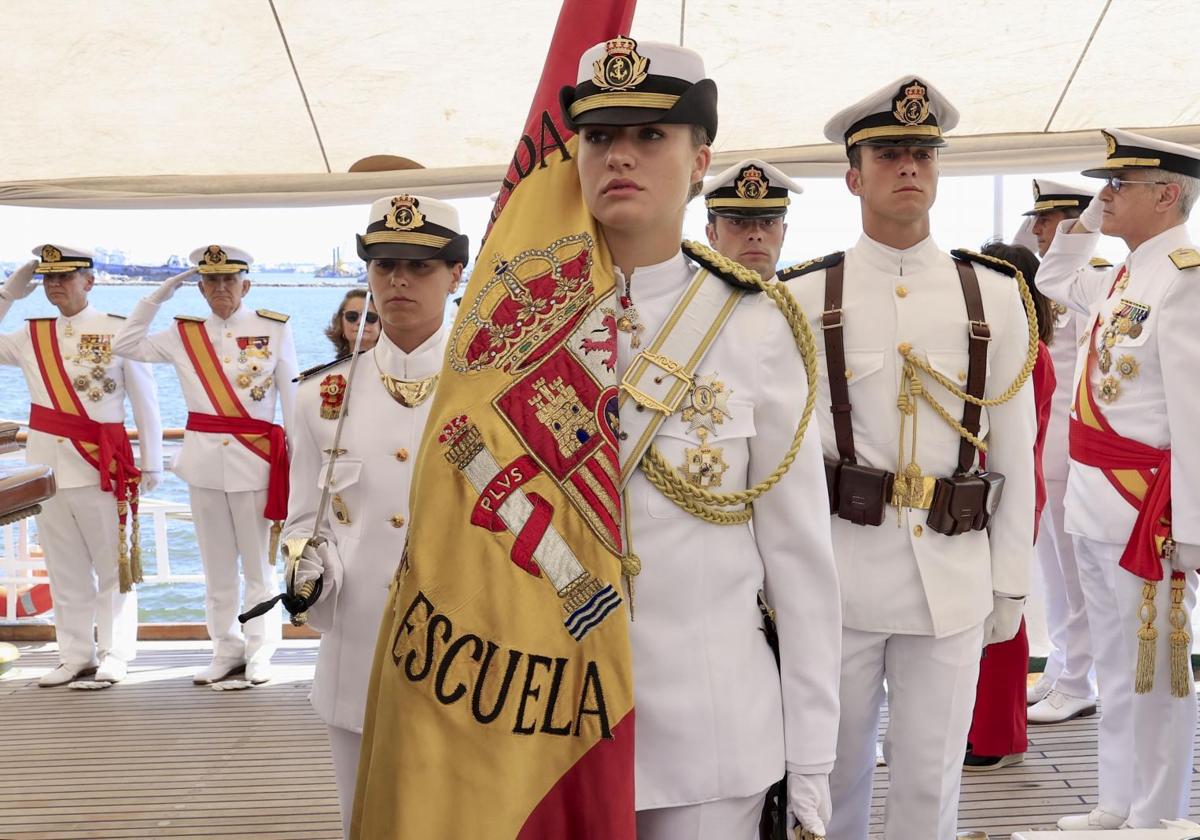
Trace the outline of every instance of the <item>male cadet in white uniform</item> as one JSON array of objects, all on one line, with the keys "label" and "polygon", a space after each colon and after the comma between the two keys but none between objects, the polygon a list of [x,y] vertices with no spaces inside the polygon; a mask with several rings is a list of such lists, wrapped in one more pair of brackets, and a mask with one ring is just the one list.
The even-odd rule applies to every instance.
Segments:
[{"label": "male cadet in white uniform", "polygon": [[784,221],[790,201],[789,192],[802,193],[802,188],[774,166],[758,159],[748,159],[735,164],[706,183],[705,203],[708,214],[708,222],[705,229],[710,246],[723,255],[759,273],[764,280],[770,280],[776,273],[787,225]]},{"label": "male cadet in white uniform", "polygon": [[[352,355],[302,373],[294,416],[289,511],[283,542],[288,555],[299,558],[291,592],[320,577],[323,584],[308,614],[310,627],[323,634],[310,698],[317,713],[328,726],[344,826],[348,837],[363,727],[364,711],[375,644],[400,550],[407,537],[409,484],[446,348],[445,308],[449,296],[457,287],[469,255],[468,236],[461,234],[458,213],[452,205],[427,197],[404,195],[377,200],[371,207],[366,233],[357,237],[358,254],[366,263],[373,302],[382,319],[382,333],[375,347],[358,358],[350,394],[346,393]],[[334,467],[327,510],[319,512],[319,548],[307,544],[313,535],[331,457]],[[334,457],[334,435],[343,412],[345,417]]]},{"label": "male cadet in white uniform", "polygon": [[[1086,317],[1087,339],[1079,349],[1075,399],[1070,427],[1070,471],[1067,486],[1065,529],[1072,535],[1087,610],[1103,710],[1099,731],[1099,792],[1097,808],[1089,814],[1061,818],[1060,829],[1156,828],[1160,819],[1187,817],[1197,711],[1190,661],[1188,618],[1195,601],[1196,568],[1200,566],[1200,465],[1200,393],[1194,368],[1200,355],[1200,257],[1187,234],[1186,221],[1200,189],[1200,150],[1115,129],[1103,132],[1108,145],[1105,163],[1082,174],[1108,181],[1079,220],[1063,221],[1038,273],[1041,292]],[[1123,239],[1131,252],[1120,268],[1097,272],[1086,267],[1102,233]]]},{"label": "male cadet in white uniform", "polygon": [[[1049,348],[1056,376],[1050,420],[1043,451],[1043,470],[1047,496],[1035,549],[1045,587],[1045,612],[1051,648],[1042,676],[1027,691],[1029,724],[1050,724],[1096,713],[1091,641],[1083,595],[1071,537],[1063,529],[1068,461],[1068,422],[1075,380],[1075,367],[1079,336],[1086,331],[1082,316],[1051,300],[1055,320],[1054,335]],[[1062,221],[1077,218],[1095,197],[1091,191],[1042,179],[1033,179],[1034,206],[1026,213],[1039,257],[1045,256]],[[1096,259],[1080,270],[1089,271],[1112,267],[1105,260]]]},{"label": "male cadet in white uniform", "polygon": [[[130,566],[122,587],[119,558],[132,563],[135,542],[124,534],[121,519],[132,526],[132,506],[137,496],[137,474],[124,426],[127,394],[138,430],[142,465],[141,490],[146,493],[160,482],[162,466],[161,429],[155,384],[148,366],[113,357],[111,341],[123,322],[122,317],[101,313],[87,302],[93,283],[93,255],[84,250],[49,243],[33,250],[40,258],[17,268],[0,291],[0,319],[6,314],[14,301],[31,293],[34,273],[41,273],[46,297],[60,312],[59,318],[31,318],[27,328],[0,336],[0,363],[21,367],[31,396],[30,429],[26,452],[29,461],[52,466],[58,492],[43,505],[36,522],[49,573],[60,665],[39,679],[39,686],[57,686],[87,676],[94,687],[121,681],[135,655],[138,613]],[[114,447],[115,469],[106,464],[101,475],[96,445],[103,439]],[[118,499],[122,499],[125,512],[119,512]]]},{"label": "male cadet in white uniform", "polygon": [[[250,683],[264,683],[270,676],[270,658],[282,633],[278,609],[247,622],[243,631],[237,621],[241,583],[238,560],[246,580],[245,603],[250,607],[274,596],[276,585],[268,544],[272,521],[282,522],[287,510],[287,454],[283,427],[275,424],[277,393],[285,426],[291,419],[297,371],[293,337],[285,315],[263,309],[251,310],[242,303],[251,282],[245,277],[253,258],[243,250],[212,244],[189,255],[197,267],[169,279],[138,304],[113,343],[114,352],[132,359],[175,365],[189,412],[183,445],[174,470],[187,484],[206,582],[206,618],[215,653],[212,662],[193,677],[196,684],[210,684],[242,671]],[[175,326],[149,336],[148,329],[161,304],[170,298],[185,279],[199,271],[199,287],[212,311],[211,316],[176,316]]]},{"label": "male cadet in white uniform", "polygon": [[[884,832],[885,840],[951,840],[955,835],[960,780],[982,646],[1011,638],[1019,628],[1033,546],[1035,418],[1029,372],[1030,331],[1012,267],[968,252],[942,252],[929,235],[929,210],[936,197],[941,134],[957,125],[957,111],[925,80],[906,76],[835,116],[824,128],[827,139],[845,144],[850,163],[846,185],[860,201],[864,234],[853,248],[780,272],[823,337],[818,410],[835,514],[831,522],[844,606],[838,758],[831,777],[833,811],[829,840],[865,840],[868,834],[877,731],[886,678],[890,722],[884,745],[890,776]],[[1002,497],[973,471],[977,453],[930,403],[940,404],[955,424],[975,425],[987,447],[987,470],[1006,476]],[[991,400],[977,421],[964,416],[963,390]]]}]

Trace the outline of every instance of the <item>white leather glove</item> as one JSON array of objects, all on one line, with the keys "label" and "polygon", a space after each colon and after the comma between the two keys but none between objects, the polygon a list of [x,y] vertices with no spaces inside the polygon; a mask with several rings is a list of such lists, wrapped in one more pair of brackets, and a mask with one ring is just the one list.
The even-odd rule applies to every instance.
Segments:
[{"label": "white leather glove", "polygon": [[147,471],[143,470],[141,474],[141,478],[139,490],[139,494],[147,494],[153,492],[162,482],[162,471]]},{"label": "white leather glove", "polygon": [[789,812],[800,828],[805,829],[814,836],[821,837],[825,835],[826,825],[832,818],[832,806],[828,775],[824,774],[803,774],[787,772],[787,788]]},{"label": "white leather glove", "polygon": [[7,279],[0,293],[8,300],[13,301],[27,297],[34,289],[33,282],[34,272],[40,261],[35,259],[17,267]]},{"label": "white leather glove", "polygon": [[1038,243],[1037,238],[1032,231],[1032,227],[1036,216],[1027,216],[1013,237],[1012,244],[1018,246],[1022,246],[1028,249],[1036,256],[1038,253]]},{"label": "white leather glove", "polygon": [[1090,232],[1099,232],[1101,227],[1104,203],[1098,197],[1094,197],[1077,220],[1079,224]]},{"label": "white leather glove", "polygon": [[1200,545],[1176,543],[1176,551],[1171,563],[1173,571],[1186,572],[1192,572],[1200,570]]},{"label": "white leather glove", "polygon": [[313,582],[322,577],[328,564],[329,543],[323,539],[316,547],[311,542],[291,539],[286,541],[285,545],[289,560],[298,547],[300,552],[294,563],[289,562],[286,584],[288,593],[294,595],[302,589],[306,583]]},{"label": "white leather glove", "polygon": [[147,300],[159,305],[170,299],[186,279],[196,274],[198,269],[194,267],[182,273],[173,276],[164,281],[161,285],[147,296]]},{"label": "white leather glove", "polygon": [[993,612],[986,618],[984,626],[984,646],[1004,642],[1013,638],[1019,630],[1022,617],[1025,599],[994,593],[993,600]]}]

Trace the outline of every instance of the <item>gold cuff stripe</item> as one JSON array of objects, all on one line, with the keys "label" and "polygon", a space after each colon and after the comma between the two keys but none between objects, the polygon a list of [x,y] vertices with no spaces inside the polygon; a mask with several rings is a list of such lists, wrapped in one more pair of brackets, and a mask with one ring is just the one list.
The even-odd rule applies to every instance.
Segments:
[{"label": "gold cuff stripe", "polygon": [[364,235],[363,240],[366,245],[371,245],[380,243],[397,244],[411,244],[437,248],[443,247],[450,242],[450,238],[411,232],[389,231],[377,231]]},{"label": "gold cuff stripe", "polygon": [[1080,200],[1076,199],[1063,199],[1061,200],[1048,200],[1035,202],[1033,209],[1036,212],[1047,211],[1063,207],[1075,207],[1080,206]]},{"label": "gold cuff stripe", "polygon": [[882,137],[942,137],[942,134],[939,127],[934,125],[920,125],[916,126],[885,126],[862,129],[847,138],[846,143],[848,147],[867,139]]},{"label": "gold cuff stripe", "polygon": [[1147,167],[1159,167],[1162,161],[1158,158],[1147,158],[1123,157],[1121,158],[1111,158],[1105,161],[1101,168]]},{"label": "gold cuff stripe", "polygon": [[574,118],[585,112],[605,107],[631,107],[664,110],[674,107],[680,97],[672,94],[626,92],[613,92],[596,94],[582,98],[572,103],[569,109],[570,116]]},{"label": "gold cuff stripe", "polygon": [[790,198],[784,197],[783,198],[761,199],[717,198],[705,200],[706,206],[710,208],[717,207],[767,208],[774,207],[787,207],[790,203]]}]

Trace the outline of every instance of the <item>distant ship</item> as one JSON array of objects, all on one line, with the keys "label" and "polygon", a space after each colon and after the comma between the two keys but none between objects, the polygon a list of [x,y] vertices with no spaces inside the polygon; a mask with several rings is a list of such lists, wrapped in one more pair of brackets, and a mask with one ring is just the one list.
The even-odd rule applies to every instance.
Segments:
[{"label": "distant ship", "polygon": [[322,267],[313,273],[315,278],[335,278],[344,279],[351,278],[361,280],[365,278],[365,267],[352,267],[343,261],[340,256],[340,248],[335,248],[333,252],[333,259],[331,264]]},{"label": "distant ship", "polygon": [[156,266],[142,265],[137,264],[96,261],[93,268],[98,272],[102,272],[113,277],[122,277],[129,279],[158,280],[177,274],[190,267],[188,261],[176,255],[172,255],[165,264]]}]

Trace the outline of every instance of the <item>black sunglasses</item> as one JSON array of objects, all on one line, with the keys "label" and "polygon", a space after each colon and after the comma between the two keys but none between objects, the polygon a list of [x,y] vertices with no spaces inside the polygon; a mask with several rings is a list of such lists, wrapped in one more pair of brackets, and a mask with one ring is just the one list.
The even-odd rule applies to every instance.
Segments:
[{"label": "black sunglasses", "polygon": [[[347,321],[352,324],[358,323],[360,315],[360,310],[348,310],[343,312],[343,318]],[[366,322],[369,324],[374,324],[378,322],[379,318],[377,312],[366,311]]]}]

